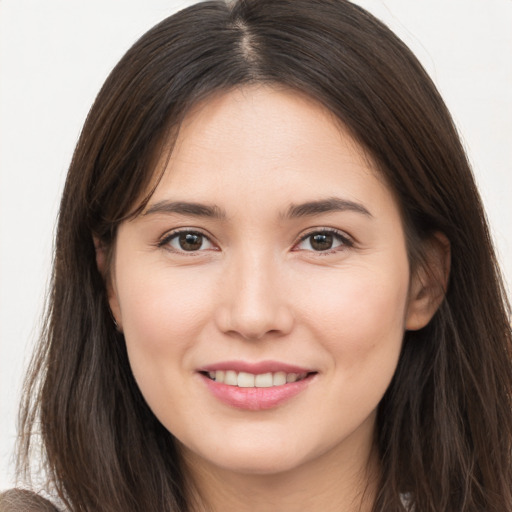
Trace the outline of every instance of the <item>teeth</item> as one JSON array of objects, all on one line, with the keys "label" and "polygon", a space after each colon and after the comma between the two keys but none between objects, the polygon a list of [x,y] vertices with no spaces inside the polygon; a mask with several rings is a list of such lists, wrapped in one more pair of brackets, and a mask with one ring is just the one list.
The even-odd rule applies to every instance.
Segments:
[{"label": "teeth", "polygon": [[224,379],[224,383],[230,385],[237,386],[238,384],[238,380],[237,373],[234,371],[226,371],[225,374]]},{"label": "teeth", "polygon": [[283,385],[285,384],[287,379],[286,377],[286,373],[284,372],[275,372],[277,373],[273,374],[273,386]]},{"label": "teeth", "polygon": [[260,374],[256,375],[254,379],[254,383],[255,387],[272,387],[273,383],[273,378],[272,373],[267,373],[263,374]]},{"label": "teeth", "polygon": [[255,387],[260,388],[267,387],[280,386],[288,383],[292,383],[303,379],[309,374],[305,373],[300,374],[294,373],[278,372],[272,373],[270,372],[256,375],[245,372],[237,372],[230,370],[225,371],[220,370],[208,372],[209,378],[217,382],[239,387],[244,388],[251,388]]},{"label": "teeth", "polygon": [[246,388],[255,386],[255,375],[244,372],[240,372],[238,375],[237,383],[238,387],[244,387]]}]

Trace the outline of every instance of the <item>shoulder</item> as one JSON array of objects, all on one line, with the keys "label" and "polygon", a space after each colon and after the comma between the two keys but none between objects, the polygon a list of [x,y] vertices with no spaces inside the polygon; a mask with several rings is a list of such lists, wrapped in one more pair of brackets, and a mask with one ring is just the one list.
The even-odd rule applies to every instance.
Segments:
[{"label": "shoulder", "polygon": [[7,491],[0,493],[0,512],[59,512],[57,508],[50,502],[44,498],[28,490],[16,489],[12,489]]}]

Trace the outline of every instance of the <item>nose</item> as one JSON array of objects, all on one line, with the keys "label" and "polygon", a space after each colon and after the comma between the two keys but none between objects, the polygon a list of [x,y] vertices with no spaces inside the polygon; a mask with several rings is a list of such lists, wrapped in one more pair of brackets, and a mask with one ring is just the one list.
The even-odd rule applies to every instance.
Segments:
[{"label": "nose", "polygon": [[278,337],[286,335],[293,329],[294,319],[290,301],[290,294],[285,285],[276,264],[269,258],[252,254],[231,265],[224,276],[222,285],[220,306],[217,312],[216,317],[218,328],[225,333],[237,336],[247,340],[258,340],[268,337]]}]

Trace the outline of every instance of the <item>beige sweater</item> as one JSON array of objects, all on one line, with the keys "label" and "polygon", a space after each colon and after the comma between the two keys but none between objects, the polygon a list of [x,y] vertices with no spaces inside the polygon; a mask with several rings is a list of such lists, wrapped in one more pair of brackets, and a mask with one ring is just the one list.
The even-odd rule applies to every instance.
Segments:
[{"label": "beige sweater", "polygon": [[0,512],[58,512],[58,509],[53,506],[49,501],[34,493],[26,490],[17,489],[13,489],[0,493]]}]

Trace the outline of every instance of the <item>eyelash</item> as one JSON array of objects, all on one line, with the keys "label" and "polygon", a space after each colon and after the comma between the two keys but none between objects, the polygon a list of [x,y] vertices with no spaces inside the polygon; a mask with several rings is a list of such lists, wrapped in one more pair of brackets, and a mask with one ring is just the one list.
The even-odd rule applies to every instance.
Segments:
[{"label": "eyelash", "polygon": [[306,250],[322,256],[332,254],[354,246],[354,242],[343,232],[340,231],[333,228],[321,228],[310,231],[301,237],[299,241],[294,245],[294,250],[302,250],[300,249],[295,249],[299,245],[305,241],[309,239],[315,235],[329,235],[331,236],[340,243],[338,246],[325,250],[320,251]]},{"label": "eyelash", "polygon": [[[333,228],[321,228],[310,231],[301,237],[298,242],[293,245],[292,251],[305,251],[314,253],[320,255],[328,255],[348,248],[353,247],[354,243],[346,234]],[[170,243],[181,235],[192,235],[202,237],[202,244],[205,240],[214,247],[215,247],[209,236],[198,230],[192,229],[180,229],[165,235],[157,244],[158,248],[163,247],[172,252],[189,256],[194,256],[206,250],[212,250],[212,248],[186,251],[185,249],[171,248]],[[336,247],[324,250],[320,250],[316,251],[312,249],[297,249],[298,246],[315,235],[329,235],[340,243]]]},{"label": "eyelash", "polygon": [[206,249],[200,250],[194,250],[188,251],[183,249],[179,249],[171,247],[170,244],[174,239],[178,239],[179,235],[193,235],[202,237],[203,243],[205,240],[214,247],[215,247],[209,236],[198,230],[194,229],[180,229],[167,234],[158,242],[157,247],[163,247],[172,252],[189,256],[194,256],[201,252],[202,252]]}]

